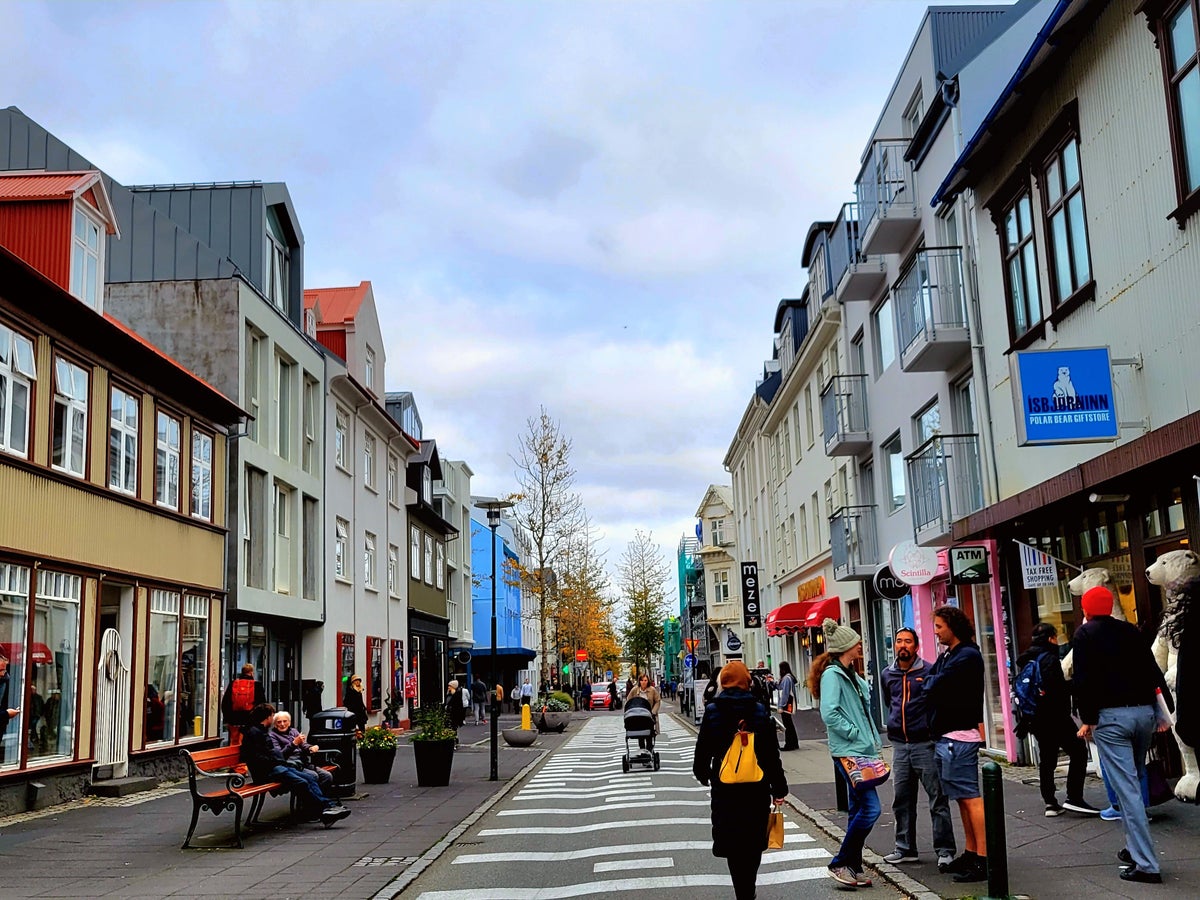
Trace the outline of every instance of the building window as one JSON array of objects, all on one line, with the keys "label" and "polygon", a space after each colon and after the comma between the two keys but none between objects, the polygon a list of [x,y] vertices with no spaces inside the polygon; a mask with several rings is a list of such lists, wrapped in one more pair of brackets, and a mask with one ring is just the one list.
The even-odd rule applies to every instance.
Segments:
[{"label": "building window", "polygon": [[421,469],[422,475],[422,498],[426,504],[432,505],[432,473],[429,465],[423,465]]},{"label": "building window", "polygon": [[1042,180],[1043,202],[1050,270],[1052,274],[1053,296],[1056,306],[1071,298],[1079,289],[1091,281],[1090,259],[1077,138],[1072,136],[1056,151],[1045,166]]},{"label": "building window", "polygon": [[339,633],[337,634],[338,656],[338,670],[337,703],[344,703],[346,692],[351,689],[351,678],[356,674],[355,669],[355,635],[351,633]]},{"label": "building window", "polygon": [[875,340],[875,347],[876,377],[882,375],[884,371],[892,365],[896,357],[896,343],[894,322],[891,305],[891,299],[890,294],[872,314],[873,335]]},{"label": "building window", "polygon": [[339,409],[335,414],[335,463],[340,469],[347,470],[347,464],[349,448],[349,415]]},{"label": "building window", "polygon": [[1005,266],[1005,277],[1011,340],[1015,341],[1041,321],[1041,300],[1032,217],[1032,202],[1029,190],[1023,190],[1003,213],[1002,248]]},{"label": "building window", "polygon": [[110,396],[109,475],[109,488],[131,495],[137,494],[138,427],[139,419],[138,398],[117,387],[113,387]]},{"label": "building window", "polygon": [[898,433],[881,446],[881,452],[887,462],[886,470],[888,481],[889,512],[893,512],[904,505],[906,498],[905,473],[904,459],[902,455],[900,435]]},{"label": "building window", "polygon": [[195,517],[208,521],[212,521],[212,468],[213,438],[205,433],[193,430],[191,470],[191,514]]},{"label": "building window", "polygon": [[291,507],[292,490],[278,481],[275,490],[275,543],[274,566],[274,587],[277,592],[287,594],[291,592],[292,557],[292,521],[293,511]]},{"label": "building window", "polygon": [[714,602],[720,604],[729,602],[730,593],[729,574],[728,570],[714,571]]},{"label": "building window", "polygon": [[54,468],[81,477],[85,476],[85,458],[88,412],[88,396],[89,380],[85,370],[57,356],[55,362],[55,390],[52,464]]},{"label": "building window", "polygon": [[1156,22],[1156,35],[1164,71],[1171,139],[1179,207],[1172,215],[1180,225],[1200,206],[1200,52],[1200,1],[1185,0],[1181,3],[1167,4],[1167,12]]},{"label": "building window", "polygon": [[376,440],[374,436],[368,433],[364,437],[363,451],[364,481],[367,487],[373,490],[376,488],[375,466],[376,448]]},{"label": "building window", "polygon": [[265,337],[252,329],[247,330],[247,355],[245,371],[245,392],[246,409],[250,414],[248,425],[248,437],[257,443],[260,439],[260,427],[262,388],[262,369],[264,357]]},{"label": "building window", "polygon": [[152,590],[150,603],[149,666],[147,681],[144,744],[172,742],[204,737],[206,715],[209,599],[205,597],[186,595],[164,590]]},{"label": "building window", "polygon": [[365,384],[368,390],[375,392],[375,355],[373,350],[368,346],[365,351]]},{"label": "building window", "polygon": [[335,522],[335,576],[344,580],[347,576],[346,568],[349,524],[345,519],[337,518]]},{"label": "building window", "polygon": [[364,583],[367,588],[374,590],[376,587],[376,537],[373,533],[365,532],[364,555]]},{"label": "building window", "polygon": [[424,566],[424,579],[425,583],[431,585],[434,583],[433,569],[433,538],[429,535],[424,535],[424,556],[423,560]]},{"label": "building window", "polygon": [[397,596],[398,590],[398,568],[399,548],[395,545],[389,545],[388,553],[387,589],[390,596]]},{"label": "building window", "polygon": [[302,591],[304,599],[315,600],[320,596],[321,584],[321,555],[323,551],[322,528],[319,501],[315,498],[306,495],[302,497],[303,533],[303,543],[302,554],[303,558]]},{"label": "building window", "polygon": [[263,285],[266,298],[277,308],[286,312],[288,303],[288,278],[289,258],[287,240],[275,209],[267,208],[267,228],[264,264],[265,268]]},{"label": "building window", "polygon": [[156,419],[156,456],[155,479],[155,500],[158,505],[177,510],[180,504],[180,468],[181,428],[179,420],[163,412],[158,412]]},{"label": "building window", "polygon": [[712,543],[716,546],[722,546],[726,540],[725,536],[726,522],[724,518],[712,519],[710,525],[712,536]]},{"label": "building window", "polygon": [[[28,647],[29,653],[10,655],[9,665],[21,669],[14,680],[10,674],[9,707],[27,706],[26,735],[29,764],[67,760],[74,756],[79,633],[79,612],[82,583],[80,576],[43,569],[37,573],[37,585],[32,626],[32,641],[26,645],[22,634],[22,644]],[[27,703],[12,702],[23,695],[12,691],[12,680],[26,687],[23,693]]]},{"label": "building window", "polygon": [[923,444],[935,435],[941,433],[939,402],[935,400],[914,418],[915,439],[918,446]]},{"label": "building window", "polygon": [[243,555],[247,587],[266,588],[266,568],[268,527],[267,482],[266,472],[247,466],[245,473],[242,518]]},{"label": "building window", "polygon": [[904,136],[910,139],[917,133],[924,114],[924,102],[919,88],[911,100],[903,115],[904,121]]},{"label": "building window", "polygon": [[805,417],[807,448],[812,450],[815,440],[815,435],[813,417],[813,402],[811,385],[806,385],[804,394]]},{"label": "building window", "polygon": [[316,440],[319,411],[319,390],[318,383],[306,375],[304,379],[303,410],[303,431],[302,466],[305,472],[313,475],[317,474]]},{"label": "building window", "polygon": [[416,580],[420,580],[421,576],[421,535],[419,529],[415,527],[410,527],[410,578]]},{"label": "building window", "polygon": [[387,486],[387,496],[389,503],[395,506],[399,505],[400,490],[399,479],[399,462],[397,457],[389,454],[388,461]]},{"label": "building window", "polygon": [[18,715],[7,723],[0,735],[2,746],[0,753],[0,769],[19,767],[21,762],[22,749],[25,743],[27,704],[18,699],[25,696],[27,657],[32,655],[19,653],[27,645],[28,607],[31,569],[0,562],[0,647],[4,652],[8,689],[7,708],[18,709]]},{"label": "building window", "polygon": [[295,418],[292,407],[294,388],[293,381],[295,365],[282,358],[277,358],[276,400],[277,424],[277,451],[279,456],[286,460],[292,459],[293,447],[292,426]]},{"label": "building window", "polygon": [[383,680],[383,638],[369,636],[367,640],[368,660],[368,670],[366,688],[366,708],[371,712],[379,712],[382,706]]},{"label": "building window", "polygon": [[444,590],[445,586],[445,579],[444,575],[445,567],[445,551],[444,544],[439,540],[436,545],[435,580],[437,590]]},{"label": "building window", "polygon": [[33,384],[36,380],[33,345],[28,338],[0,324],[0,450],[22,457],[27,459],[29,451],[30,417],[30,398]]},{"label": "building window", "polygon": [[95,310],[102,311],[102,274],[101,262],[103,243],[100,224],[84,211],[80,206],[75,206],[70,283],[70,293]]}]

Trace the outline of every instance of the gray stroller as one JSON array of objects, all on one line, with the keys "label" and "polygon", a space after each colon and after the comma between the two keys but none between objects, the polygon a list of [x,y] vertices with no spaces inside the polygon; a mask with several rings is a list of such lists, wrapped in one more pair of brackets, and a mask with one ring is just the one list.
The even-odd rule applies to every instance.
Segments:
[{"label": "gray stroller", "polygon": [[[649,701],[641,697],[634,697],[627,701],[623,717],[626,750],[622,762],[623,772],[629,772],[633,764],[639,764],[651,768],[656,771],[660,768],[659,754],[654,751],[655,727],[655,719]],[[631,738],[637,740],[639,745],[635,753],[630,745]]]}]

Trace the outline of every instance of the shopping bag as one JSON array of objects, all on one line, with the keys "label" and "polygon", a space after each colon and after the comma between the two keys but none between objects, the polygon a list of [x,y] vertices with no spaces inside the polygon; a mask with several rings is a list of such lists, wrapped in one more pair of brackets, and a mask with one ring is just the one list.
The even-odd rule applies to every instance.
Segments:
[{"label": "shopping bag", "polygon": [[767,849],[782,849],[784,842],[784,817],[781,811],[775,810],[769,813],[767,836]]}]

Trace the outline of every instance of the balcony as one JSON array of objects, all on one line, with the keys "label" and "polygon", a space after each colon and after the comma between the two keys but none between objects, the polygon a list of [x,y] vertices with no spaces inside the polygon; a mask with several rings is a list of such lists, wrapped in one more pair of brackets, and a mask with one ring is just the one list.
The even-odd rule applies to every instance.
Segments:
[{"label": "balcony", "polygon": [[863,375],[844,375],[832,377],[820,395],[821,411],[825,444],[826,456],[852,456],[869,449],[872,445],[867,412],[867,377]]},{"label": "balcony", "polygon": [[921,222],[914,175],[911,165],[903,158],[909,142],[902,139],[882,139],[873,142],[856,184],[861,242],[861,251],[865,254],[894,254],[900,252],[920,228]]},{"label": "balcony", "polygon": [[927,546],[948,546],[951,542],[951,527],[955,521],[983,508],[983,490],[978,439],[977,434],[961,435],[935,435],[906,457],[915,542]]},{"label": "balcony", "polygon": [[835,581],[871,580],[879,566],[877,542],[875,528],[875,506],[866,506],[849,506],[838,508],[830,518],[831,549]]},{"label": "balcony", "polygon": [[883,257],[869,257],[861,252],[859,236],[858,203],[848,203],[843,205],[841,213],[835,223],[833,233],[830,238],[830,261],[831,279],[835,289],[835,298],[839,303],[872,299],[886,282],[887,267]]},{"label": "balcony", "polygon": [[970,337],[966,314],[966,300],[960,248],[921,249],[894,287],[897,333],[901,351],[901,366],[904,371],[946,371],[963,361],[970,354]]}]

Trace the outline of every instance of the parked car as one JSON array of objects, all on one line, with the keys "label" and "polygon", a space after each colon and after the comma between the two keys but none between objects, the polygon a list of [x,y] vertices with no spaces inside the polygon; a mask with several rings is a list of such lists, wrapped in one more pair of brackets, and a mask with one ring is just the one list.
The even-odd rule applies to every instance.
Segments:
[{"label": "parked car", "polygon": [[591,710],[603,709],[607,710],[612,708],[612,698],[609,689],[610,682],[600,682],[592,684],[591,703]]}]

